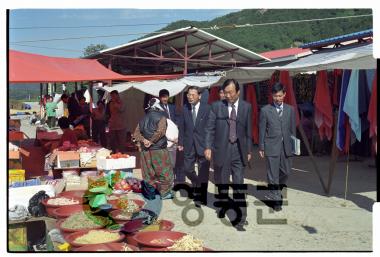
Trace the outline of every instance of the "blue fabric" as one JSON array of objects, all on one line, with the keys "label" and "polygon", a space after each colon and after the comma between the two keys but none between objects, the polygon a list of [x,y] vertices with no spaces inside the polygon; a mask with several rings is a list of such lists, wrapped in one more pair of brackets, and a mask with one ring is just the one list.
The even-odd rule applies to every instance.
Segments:
[{"label": "blue fabric", "polygon": [[367,69],[366,72],[367,84],[370,92],[372,92],[372,85],[374,77],[376,70],[374,69]]},{"label": "blue fabric", "polygon": [[352,70],[351,75],[349,82],[345,100],[343,109],[346,114],[348,115],[350,122],[351,128],[355,135],[358,141],[361,141],[361,122],[359,114],[359,70]]},{"label": "blue fabric", "polygon": [[345,146],[345,123],[346,115],[343,110],[343,108],[346,96],[349,81],[351,72],[350,70],[344,70],[343,72],[341,86],[341,92],[340,97],[338,114],[337,131],[336,144],[338,149],[343,150]]},{"label": "blue fabric", "polygon": [[370,101],[370,90],[368,89],[367,82],[367,75],[366,70],[360,70],[359,72],[358,91],[359,89],[358,98],[359,96],[358,101],[359,115],[361,122],[361,133],[365,132],[369,127],[369,123],[367,118],[368,114],[368,110]]},{"label": "blue fabric", "polygon": [[200,102],[203,103],[207,104],[208,102],[209,94],[209,90],[205,89],[204,91],[203,89],[203,93],[202,91]]}]

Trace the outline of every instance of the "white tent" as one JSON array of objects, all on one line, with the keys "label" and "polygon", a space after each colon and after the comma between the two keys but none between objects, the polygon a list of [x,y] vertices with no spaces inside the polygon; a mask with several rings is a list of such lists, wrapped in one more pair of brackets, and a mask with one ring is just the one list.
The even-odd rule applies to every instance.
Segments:
[{"label": "white tent", "polygon": [[131,89],[129,88],[134,88],[145,93],[158,97],[160,89],[166,89],[170,92],[170,96],[174,96],[180,93],[184,90],[189,86],[197,86],[201,88],[209,87],[221,80],[221,76],[187,76],[181,79],[169,80],[153,80],[142,82],[128,82],[116,84],[111,87],[94,87],[97,89],[101,89],[110,92],[113,90],[117,90],[119,93]]}]

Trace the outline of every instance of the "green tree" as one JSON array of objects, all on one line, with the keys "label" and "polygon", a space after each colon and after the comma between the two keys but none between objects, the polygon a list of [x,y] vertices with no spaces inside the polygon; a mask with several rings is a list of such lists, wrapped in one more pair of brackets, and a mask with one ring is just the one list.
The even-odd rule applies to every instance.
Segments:
[{"label": "green tree", "polygon": [[92,44],[88,46],[84,49],[83,53],[83,57],[91,55],[96,53],[100,51],[108,48],[109,47],[105,44],[95,44],[97,45]]}]

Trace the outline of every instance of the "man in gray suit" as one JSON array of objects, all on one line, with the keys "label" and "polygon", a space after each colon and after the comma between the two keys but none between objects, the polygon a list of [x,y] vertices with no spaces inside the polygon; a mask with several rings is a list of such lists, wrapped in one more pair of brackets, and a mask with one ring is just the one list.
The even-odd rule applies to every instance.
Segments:
[{"label": "man in gray suit", "polygon": [[295,111],[293,107],[283,103],[286,94],[284,86],[280,83],[276,83],[272,88],[273,104],[267,105],[262,108],[260,112],[259,133],[259,154],[261,158],[266,157],[267,163],[267,175],[269,194],[266,195],[267,200],[271,201],[271,207],[276,211],[281,211],[282,207],[282,199],[281,190],[286,184],[291,167],[292,145],[291,136],[296,136],[296,128]]},{"label": "man in gray suit", "polygon": [[[244,183],[244,170],[251,158],[252,147],[251,128],[251,105],[243,100],[239,99],[240,93],[239,85],[237,81],[233,79],[227,79],[222,86],[225,96],[225,100],[221,101],[217,101],[212,104],[206,129],[205,144],[205,156],[207,160],[213,159],[215,177],[216,185],[220,194],[223,185],[223,191],[230,186],[229,179],[232,174],[233,191],[233,201],[227,197],[230,204],[224,205],[218,213],[218,218],[224,218],[226,210],[231,209],[233,206],[241,208],[234,208],[238,218],[231,222],[238,231],[245,231],[244,225],[248,225],[246,218],[246,206],[244,189],[241,189]],[[235,187],[240,185],[240,188]]]}]

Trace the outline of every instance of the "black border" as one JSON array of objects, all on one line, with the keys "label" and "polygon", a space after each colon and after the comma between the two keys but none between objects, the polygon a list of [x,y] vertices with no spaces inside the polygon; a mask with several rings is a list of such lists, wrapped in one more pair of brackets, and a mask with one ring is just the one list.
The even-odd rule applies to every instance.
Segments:
[{"label": "black border", "polygon": [[[234,252],[241,253],[255,253],[253,252],[262,253],[302,253],[300,252],[309,253],[336,253],[334,252],[343,253],[370,253],[374,251],[337,251],[307,251],[301,250],[303,251],[223,251],[201,252],[193,252],[179,251],[175,252],[165,251],[152,251],[130,252],[127,254],[162,253],[169,253],[173,254],[180,253],[220,253],[229,253]],[[8,173],[9,163],[8,161],[9,157],[9,153],[6,149],[6,165],[7,177],[6,181],[7,185],[7,193],[6,191],[7,202],[6,204],[7,208],[6,212],[7,222],[6,241],[5,243],[7,247],[7,253],[17,254],[21,254],[60,253],[70,253],[74,254],[83,253],[96,253],[94,252],[57,252],[53,251],[41,252],[33,252],[27,251],[23,252],[11,251],[9,249],[9,242],[8,244],[9,236],[8,232],[9,226],[9,219],[8,215],[9,203],[9,186]],[[6,89],[7,93],[6,101],[7,117],[6,126],[7,124],[7,131],[9,127],[9,119],[10,115],[9,104],[9,89],[8,91],[9,83],[9,25],[10,9],[6,9],[6,68],[7,71],[5,84],[7,85]],[[377,203],[380,199],[380,193],[379,189],[380,181],[380,177],[378,171],[376,167],[377,179]],[[379,87],[379,74],[378,70],[380,59],[377,59],[377,87]],[[107,251],[102,251],[105,253],[121,253],[123,252]],[[9,143],[9,133],[6,134],[7,144]],[[379,103],[377,106],[377,117],[379,117]],[[372,237],[373,245],[376,239]],[[376,153],[376,162],[378,157]],[[377,142],[379,142],[379,138],[377,138]],[[372,212],[372,218],[373,216],[373,210]],[[373,231],[373,224],[372,229]]]}]

